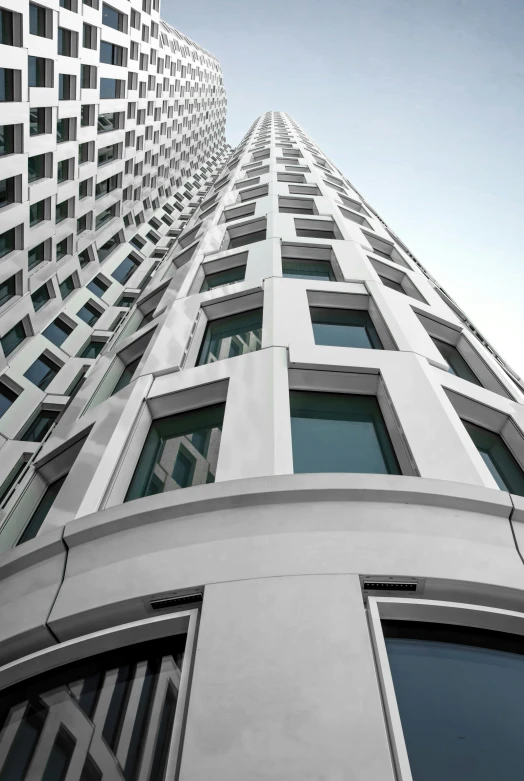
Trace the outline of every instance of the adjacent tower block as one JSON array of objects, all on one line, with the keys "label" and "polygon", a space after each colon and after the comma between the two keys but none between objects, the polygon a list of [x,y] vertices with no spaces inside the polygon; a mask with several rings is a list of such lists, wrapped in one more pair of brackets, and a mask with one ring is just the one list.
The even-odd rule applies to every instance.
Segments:
[{"label": "adjacent tower block", "polygon": [[[175,186],[157,215],[122,237],[134,248],[119,249],[86,277],[77,253],[68,262],[78,279],[75,308],[60,308],[60,322],[71,330],[59,347],[42,331],[4,369],[5,398],[20,394],[2,417],[1,501],[0,686],[5,690],[1,707],[0,780],[179,781],[410,781],[515,778],[521,762],[524,567],[519,548],[524,542],[524,386],[463,313],[352,185],[287,114],[270,112],[258,118],[230,156],[217,130],[213,166],[201,158],[207,178],[220,163],[221,171],[182,229],[168,225],[177,242],[143,259],[144,244],[182,199]],[[39,390],[28,349],[65,367]],[[118,263],[137,261],[136,276],[118,278]],[[45,279],[61,287],[64,274],[54,261]],[[123,317],[116,332],[108,327],[119,295]],[[66,394],[62,371],[74,382],[81,370],[86,379]],[[35,420],[52,419],[39,440]],[[86,340],[101,347],[76,355]],[[23,306],[31,322],[26,294],[12,308]],[[25,414],[29,428],[15,426]]]}]

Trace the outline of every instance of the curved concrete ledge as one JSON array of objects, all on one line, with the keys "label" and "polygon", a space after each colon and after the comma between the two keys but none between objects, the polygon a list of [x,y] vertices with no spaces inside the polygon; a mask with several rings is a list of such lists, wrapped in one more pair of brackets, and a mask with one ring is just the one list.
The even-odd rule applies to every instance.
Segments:
[{"label": "curved concrete ledge", "polygon": [[310,503],[329,502],[373,502],[429,506],[475,512],[505,518],[510,518],[513,507],[510,495],[502,491],[465,484],[406,476],[364,474],[316,474],[280,475],[223,482],[159,494],[112,507],[68,523],[63,533],[69,549],[89,541],[142,525],[203,513],[257,506],[306,502]]}]

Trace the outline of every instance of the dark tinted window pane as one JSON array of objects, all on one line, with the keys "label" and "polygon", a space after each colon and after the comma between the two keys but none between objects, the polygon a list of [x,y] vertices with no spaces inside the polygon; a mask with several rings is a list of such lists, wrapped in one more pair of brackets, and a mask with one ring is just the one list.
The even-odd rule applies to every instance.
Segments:
[{"label": "dark tinted window pane", "polygon": [[262,309],[255,309],[248,312],[238,314],[227,317],[209,321],[206,328],[197,364],[202,365],[208,363],[261,349],[262,331]]},{"label": "dark tinted window pane", "polygon": [[450,373],[481,386],[481,384],[479,380],[466,362],[456,347],[431,336],[435,345],[448,364]]},{"label": "dark tinted window pane", "polygon": [[126,386],[130,383],[133,376],[143,356],[139,356],[139,357],[125,367],[111,395],[113,395]]},{"label": "dark tinted window pane", "polygon": [[105,341],[91,341],[79,354],[80,357],[87,358],[96,358],[101,352],[106,343]]},{"label": "dark tinted window pane", "polygon": [[62,344],[72,331],[72,327],[59,318],[54,321],[42,332],[44,336],[57,346],[61,346]]},{"label": "dark tinted window pane", "polygon": [[19,539],[17,545],[35,537],[40,529],[60,490],[67,476],[66,475],[48,486],[23,533]]},{"label": "dark tinted window pane", "polygon": [[500,489],[505,491],[524,496],[524,474],[516,460],[503,440],[498,434],[476,425],[467,421],[462,421],[484,461]]},{"label": "dark tinted window pane", "polygon": [[368,311],[358,310],[350,310],[330,308],[314,308],[310,310],[315,341],[316,345],[324,345],[376,349],[382,349],[382,345]]},{"label": "dark tinted window pane", "polygon": [[6,155],[13,154],[15,150],[14,145],[14,135],[15,125],[4,125],[0,127],[0,156]]},{"label": "dark tinted window pane", "polygon": [[97,296],[102,297],[107,290],[109,286],[100,279],[96,277],[89,283],[88,282],[87,288],[92,292],[96,294]]},{"label": "dark tinted window pane", "polygon": [[45,255],[46,251],[46,243],[42,241],[42,243],[30,249],[28,253],[28,267],[30,271],[46,259]]},{"label": "dark tinted window pane", "polygon": [[403,289],[402,285],[398,282],[385,277],[379,275],[380,278],[383,284],[391,289],[401,293],[407,295],[406,291]]},{"label": "dark tinted window pane", "polygon": [[22,320],[2,337],[0,339],[5,356],[9,355],[17,346],[23,342],[26,337],[25,329]]},{"label": "dark tinted window pane", "polygon": [[57,374],[60,369],[60,367],[45,355],[41,355],[29,368],[23,375],[43,391],[51,382]]},{"label": "dark tinted window pane", "polygon": [[34,292],[31,297],[35,311],[37,311],[49,301],[51,297],[48,289],[47,285],[43,285]]},{"label": "dark tinted window pane", "polygon": [[103,9],[102,20],[103,24],[113,28],[117,30],[123,30],[123,19],[121,14],[111,7],[103,3]]},{"label": "dark tinted window pane", "polygon": [[[225,405],[219,404],[154,421],[149,432],[130,486],[125,501],[145,496],[194,485],[204,484],[213,481],[216,471],[221,431]],[[196,432],[209,442],[204,455],[193,443],[192,439]]]},{"label": "dark tinted window pane", "polygon": [[494,781],[516,781],[521,778],[524,764],[524,743],[522,739],[522,703],[524,695],[524,659],[522,638],[472,629],[432,624],[387,621],[383,624],[388,656],[414,781]]},{"label": "dark tinted window pane", "polygon": [[303,279],[318,280],[334,281],[335,278],[331,264],[327,261],[298,260],[288,259],[282,259],[282,269],[284,277],[291,277]]},{"label": "dark tinted window pane", "polygon": [[125,285],[130,278],[139,266],[139,263],[129,256],[114,270],[112,274],[113,278],[117,280],[120,284]]},{"label": "dark tinted window pane", "polygon": [[400,474],[399,468],[377,400],[370,396],[294,391],[290,391],[291,421],[294,473],[330,472],[335,473],[349,472],[359,473]]},{"label": "dark tinted window pane", "polygon": [[207,275],[206,276],[201,288],[201,292],[207,291],[216,287],[244,280],[246,268],[243,265],[232,268]]},{"label": "dark tinted window pane", "polygon": [[42,410],[20,438],[23,441],[41,442],[52,426],[58,415],[58,411],[48,410]]},{"label": "dark tinted window pane", "polygon": [[90,326],[94,325],[101,315],[101,314],[95,307],[88,303],[87,303],[77,312],[77,316],[86,322]]},{"label": "dark tinted window pane", "polygon": [[0,258],[14,251],[16,247],[15,245],[16,239],[16,233],[14,227],[5,232],[0,235]]},{"label": "dark tinted window pane", "polygon": [[15,275],[0,283],[0,307],[9,301],[16,293],[16,288]]},{"label": "dark tinted window pane", "polygon": [[266,236],[266,229],[263,230],[237,236],[230,237],[229,245],[229,249],[250,244],[265,240]]},{"label": "dark tinted window pane", "polygon": [[33,156],[28,158],[28,173],[29,183],[45,177],[45,154]]},{"label": "dark tinted window pane", "polygon": [[1,418],[19,396],[13,391],[5,384],[0,382],[0,416]]},{"label": "dark tinted window pane", "polygon": [[45,219],[45,199],[30,206],[30,226],[32,227]]}]

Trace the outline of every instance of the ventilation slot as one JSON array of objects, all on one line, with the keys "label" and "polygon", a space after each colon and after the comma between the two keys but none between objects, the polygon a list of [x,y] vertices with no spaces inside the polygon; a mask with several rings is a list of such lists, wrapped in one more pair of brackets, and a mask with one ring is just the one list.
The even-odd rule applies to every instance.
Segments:
[{"label": "ventilation slot", "polygon": [[425,579],[414,577],[401,577],[377,575],[360,575],[361,586],[364,597],[381,595],[384,596],[399,596],[403,595],[410,596],[415,595],[419,597],[423,594],[425,587]]},{"label": "ventilation slot", "polygon": [[399,582],[388,582],[366,581],[362,582],[364,590],[369,591],[404,591],[415,592],[417,589],[417,583]]},{"label": "ventilation slot", "polygon": [[151,600],[150,605],[153,610],[160,610],[192,604],[199,603],[202,601],[202,593],[194,593],[192,594],[185,594],[185,595],[161,598]]}]

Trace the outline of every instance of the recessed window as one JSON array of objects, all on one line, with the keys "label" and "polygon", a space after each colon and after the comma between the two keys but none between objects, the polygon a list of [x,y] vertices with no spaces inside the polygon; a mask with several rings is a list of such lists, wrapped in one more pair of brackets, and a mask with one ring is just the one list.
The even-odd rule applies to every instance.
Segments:
[{"label": "recessed window", "polygon": [[228,240],[225,248],[230,249],[262,241],[266,239],[266,219],[261,219],[228,228],[227,233]]},{"label": "recessed window", "polygon": [[359,473],[400,474],[400,470],[378,402],[374,396],[298,391],[290,391],[293,461],[295,473],[314,473],[318,472],[339,473]]},{"label": "recessed window", "polygon": [[101,316],[101,313],[98,309],[88,302],[77,312],[77,316],[80,318],[90,326],[93,326]]},{"label": "recessed window", "polygon": [[225,405],[222,403],[164,418],[154,421],[147,437],[136,469],[126,496],[125,501],[177,489],[214,482],[215,478]]},{"label": "recessed window", "polygon": [[59,372],[61,367],[44,354],[42,354],[29,368],[23,375],[42,390],[45,390]]},{"label": "recessed window", "polygon": [[57,224],[61,222],[69,217],[69,210],[70,202],[71,201],[67,200],[56,204],[55,222]]},{"label": "recessed window", "polygon": [[342,238],[335,223],[329,220],[322,221],[318,220],[305,220],[295,219],[295,227],[297,236],[321,239],[338,239]]},{"label": "recessed window", "polygon": [[18,398],[18,394],[16,393],[9,387],[3,382],[0,382],[0,416],[1,418]]},{"label": "recessed window", "polygon": [[41,332],[45,337],[57,347],[59,347],[64,343],[67,338],[73,331],[72,327],[60,317],[58,317]]},{"label": "recessed window", "polygon": [[76,76],[68,74],[59,74],[59,100],[76,100]]},{"label": "recessed window", "polygon": [[368,312],[364,310],[356,310],[337,308],[331,308],[311,307],[310,310],[314,336],[315,344],[320,345],[374,349],[383,349],[382,345],[372,320]]},{"label": "recessed window", "polygon": [[88,283],[87,288],[96,295],[101,298],[108,289],[109,285],[100,278],[96,277]]},{"label": "recessed window", "polygon": [[125,66],[125,56],[123,47],[105,41],[101,41],[100,46],[100,62],[101,62],[117,66]]},{"label": "recessed window", "polygon": [[81,89],[96,89],[97,85],[97,70],[96,66],[86,65],[88,64],[81,64]]},{"label": "recessed window", "polygon": [[86,48],[95,50],[97,47],[97,29],[95,26],[85,23],[83,25],[83,47]]},{"label": "recessed window", "polygon": [[125,285],[140,265],[139,261],[130,254],[112,273],[112,277],[118,281],[121,285]]},{"label": "recessed window", "polygon": [[318,213],[314,199],[279,197],[279,213],[306,214],[314,215]]},{"label": "recessed window", "polygon": [[2,125],[0,128],[0,156],[5,156],[13,154],[17,151],[21,151],[21,148],[17,150],[15,142],[16,130],[22,126],[19,125]]},{"label": "recessed window", "polygon": [[82,127],[94,125],[95,117],[95,104],[85,104],[81,106],[81,125]]},{"label": "recessed window", "polygon": [[0,307],[4,306],[8,301],[16,295],[16,275],[14,275],[0,283]]},{"label": "recessed window", "polygon": [[52,38],[52,10],[30,2],[29,7],[29,28],[30,34],[42,37]]},{"label": "recessed window", "polygon": [[131,382],[133,376],[141,361],[143,356],[141,354],[140,356],[125,366],[123,371],[119,378],[119,379],[112,392],[111,395],[115,395],[117,393]]},{"label": "recessed window", "polygon": [[74,275],[69,275],[64,281],[59,284],[60,294],[61,292],[62,299],[65,299],[74,292],[75,288],[75,282]]},{"label": "recessed window", "polygon": [[39,442],[42,441],[55,422],[59,412],[55,410],[41,410],[25,431],[20,438],[23,441]]},{"label": "recessed window", "polygon": [[379,274],[379,277],[382,283],[389,288],[405,295],[407,295],[406,291],[405,291],[400,282],[390,279]]},{"label": "recessed window", "polygon": [[10,177],[6,179],[0,180],[0,209],[15,202],[16,198],[16,177]]},{"label": "recessed window", "polygon": [[243,281],[245,277],[246,268],[245,264],[236,266],[212,273],[206,273],[204,281],[200,289],[200,292],[204,292],[215,288],[221,286],[241,281]]},{"label": "recessed window", "polygon": [[58,54],[62,56],[74,57],[78,57],[78,46],[77,33],[69,29],[58,27]]},{"label": "recessed window", "polygon": [[435,337],[431,337],[433,342],[449,366],[448,370],[450,373],[481,386],[480,381],[471,369],[456,347]]},{"label": "recessed window", "polygon": [[99,150],[98,155],[98,166],[103,165],[114,160],[118,159],[119,145],[115,144],[103,148]]},{"label": "recessed window", "polygon": [[48,241],[45,241],[32,248],[28,252],[28,268],[30,271],[32,270],[41,263],[49,258],[47,254],[49,250],[49,245]]},{"label": "recessed window", "polygon": [[74,169],[74,158],[70,158],[70,159],[59,161],[57,167],[57,178],[58,184],[62,183],[69,180],[73,179]]},{"label": "recessed window", "polygon": [[91,340],[84,348],[79,354],[79,357],[93,359],[98,357],[106,344],[106,341],[96,340]]},{"label": "recessed window", "polygon": [[42,308],[51,298],[47,285],[43,285],[30,295],[31,297],[35,311],[35,312]]},{"label": "recessed window", "polygon": [[53,86],[53,61],[42,57],[28,56],[28,86],[44,88]]},{"label": "recessed window", "polygon": [[12,228],[0,235],[0,258],[5,256],[12,252],[16,249],[16,228]]},{"label": "recessed window", "polygon": [[3,351],[6,357],[16,349],[27,337],[26,330],[23,321],[20,321],[2,337],[0,339]]},{"label": "recessed window", "polygon": [[122,116],[122,112],[112,112],[104,114],[98,114],[97,129],[99,134],[112,131],[118,129],[122,126],[123,128]]},{"label": "recessed window", "polygon": [[65,118],[57,121],[57,143],[63,143],[71,140],[75,140],[76,120],[73,118]]},{"label": "recessed window", "polygon": [[107,26],[122,32],[126,32],[127,22],[127,16],[126,16],[107,4],[103,3],[102,8],[102,23]]},{"label": "recessed window", "polygon": [[196,365],[202,365],[224,359],[238,356],[261,349],[263,310],[260,308],[209,321],[206,327],[202,344]]},{"label": "recessed window", "polygon": [[46,154],[41,154],[39,155],[28,157],[28,178],[29,184],[47,177]]},{"label": "recessed window", "polygon": [[56,243],[56,260],[57,262],[61,260],[65,257],[70,254],[70,245],[72,237],[70,236]]},{"label": "recessed window", "polygon": [[385,620],[382,625],[390,669],[411,771],[412,779],[440,779],[448,781],[464,781],[468,777],[477,781],[517,779],[520,774],[523,757],[520,715],[522,711],[522,683],[524,672],[524,650],[522,637],[484,629],[439,623]]},{"label": "recessed window", "polygon": [[502,438],[499,434],[467,421],[463,420],[464,425],[496,483],[501,490],[524,496],[524,473]]},{"label": "recessed window", "polygon": [[[41,108],[31,108],[29,114],[29,125],[30,135],[32,136],[44,134],[47,132],[47,125],[46,121],[47,117],[47,112],[46,108],[39,107]],[[40,157],[44,157],[42,154]]]},{"label": "recessed window", "polygon": [[100,99],[116,99],[125,97],[125,81],[111,78],[100,78]]},{"label": "recessed window", "polygon": [[21,72],[18,70],[3,68],[0,68],[0,102],[11,102],[20,100],[21,96],[20,78]]},{"label": "recessed window", "polygon": [[[49,485],[16,544],[19,545],[35,537],[40,529],[52,506],[67,476],[67,475]],[[61,745],[60,740],[61,734],[59,730],[57,739],[53,747],[53,752],[57,746],[56,752],[60,757],[61,765],[65,760],[68,766],[71,756],[71,743],[65,739]],[[54,754],[51,753],[47,768],[49,765]]]},{"label": "recessed window", "polygon": [[98,257],[100,262],[102,262],[118,247],[121,242],[122,238],[120,232],[118,232],[107,241],[98,250]]}]

